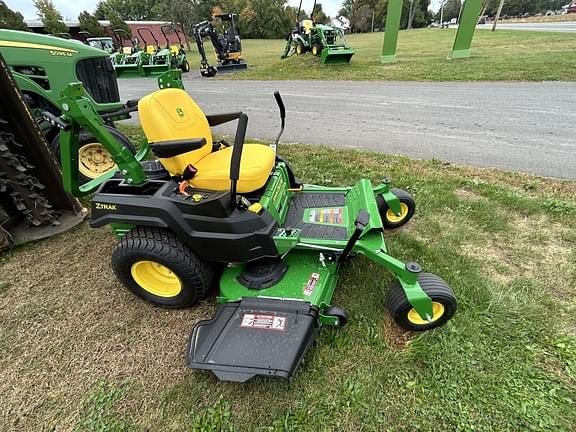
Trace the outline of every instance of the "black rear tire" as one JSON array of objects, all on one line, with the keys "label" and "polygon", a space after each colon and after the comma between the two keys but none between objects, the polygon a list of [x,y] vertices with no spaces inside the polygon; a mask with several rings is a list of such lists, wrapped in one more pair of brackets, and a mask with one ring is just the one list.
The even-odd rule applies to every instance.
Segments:
[{"label": "black rear tire", "polygon": [[401,216],[397,217],[390,209],[388,205],[382,196],[378,195],[376,199],[384,228],[391,229],[398,228],[408,222],[414,216],[416,205],[414,198],[407,192],[401,189],[396,188],[392,188],[391,192],[397,196],[400,202],[401,208]]},{"label": "black rear tire", "polygon": [[[146,227],[136,227],[126,234],[116,246],[112,255],[112,267],[119,280],[133,293],[143,299],[165,308],[185,308],[194,305],[208,294],[214,283],[216,278],[214,265],[200,259],[174,234],[170,231],[162,229]],[[135,273],[135,269],[142,268],[143,263],[150,263],[169,272],[168,278],[169,284],[173,282],[172,274],[178,279],[180,284],[180,290],[166,290],[167,284],[162,284],[163,278],[149,279],[142,285],[142,274]],[[136,281],[135,277],[139,278],[141,282]]]},{"label": "black rear tire", "polygon": [[430,322],[421,320],[419,316],[408,301],[404,290],[399,282],[395,281],[392,285],[386,297],[386,305],[394,321],[401,327],[410,331],[423,331],[432,329],[443,325],[452,318],[456,311],[457,307],[457,301],[453,292],[446,282],[440,277],[430,273],[420,273],[418,280],[422,289],[431,299],[433,303],[433,309],[435,313]]},{"label": "black rear tire", "polygon": [[306,53],[306,47],[301,43],[297,43],[296,48],[296,54],[298,55],[302,55]]}]

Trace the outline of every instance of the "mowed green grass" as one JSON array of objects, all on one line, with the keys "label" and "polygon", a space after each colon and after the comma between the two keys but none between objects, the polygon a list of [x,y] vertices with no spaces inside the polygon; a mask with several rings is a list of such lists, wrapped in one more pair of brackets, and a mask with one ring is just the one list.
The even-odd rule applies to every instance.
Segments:
[{"label": "mowed green grass", "polygon": [[[487,30],[476,30],[472,45],[472,57],[468,59],[448,60],[447,56],[451,50],[456,33],[455,29],[419,29],[400,32],[397,51],[398,63],[382,65],[380,61],[384,32],[348,35],[348,43],[357,51],[349,65],[322,65],[319,59],[308,54],[281,60],[280,56],[285,44],[285,40],[243,40],[244,56],[249,66],[248,71],[227,75],[221,75],[222,79],[251,79],[274,80],[319,79],[342,80],[419,80],[442,81],[513,80],[576,80],[576,33],[554,33],[499,30],[493,33]],[[200,64],[195,49],[190,55],[190,62],[193,72]],[[214,55],[209,52],[209,61],[214,63]]]},{"label": "mowed green grass", "polygon": [[[417,202],[416,216],[405,228],[385,233],[393,256],[419,262],[426,270],[441,275],[452,287],[460,300],[457,314],[445,327],[421,334],[407,333],[394,326],[383,303],[393,276],[361,256],[345,265],[333,302],[349,310],[350,324],[342,330],[323,329],[292,383],[260,377],[245,384],[220,383],[211,373],[187,370],[184,364],[184,350],[191,327],[200,319],[209,318],[217,307],[213,296],[192,309],[181,311],[163,310],[144,303],[126,291],[113,276],[108,262],[115,240],[108,229],[93,230],[84,225],[58,237],[17,248],[0,258],[0,423],[2,431],[75,430],[108,431],[572,431],[576,421],[576,183],[365,152],[337,150],[321,146],[286,145],[279,148],[304,181],[330,185],[350,185],[363,176],[375,182],[389,176],[397,186],[412,192]],[[139,139],[140,132],[133,128],[128,134]]]}]

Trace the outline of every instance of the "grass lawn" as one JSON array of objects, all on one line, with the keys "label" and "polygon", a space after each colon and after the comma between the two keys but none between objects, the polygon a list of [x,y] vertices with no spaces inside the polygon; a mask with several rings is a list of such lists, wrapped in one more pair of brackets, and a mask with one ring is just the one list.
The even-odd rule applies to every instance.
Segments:
[{"label": "grass lawn", "polygon": [[[244,56],[249,66],[248,71],[224,76],[224,79],[253,79],[272,80],[295,79],[374,80],[419,80],[442,81],[511,80],[576,80],[576,33],[559,33],[511,31],[499,30],[494,33],[488,30],[477,30],[472,43],[472,58],[448,61],[447,56],[452,47],[456,30],[419,29],[399,32],[398,63],[385,65],[379,64],[384,33],[353,34],[348,37],[349,44],[357,51],[350,65],[322,65],[319,59],[311,55],[295,56],[284,60],[280,59],[285,40],[243,40]],[[199,59],[195,49],[189,60],[193,71],[199,66]],[[214,56],[209,53],[209,61],[214,63]]]},{"label": "grass lawn", "polygon": [[[393,325],[384,307],[385,295],[393,276],[360,256],[345,267],[334,300],[349,311],[351,322],[342,330],[324,329],[291,384],[266,378],[257,378],[244,385],[221,383],[209,373],[185,369],[184,350],[191,327],[200,319],[210,318],[217,305],[211,297],[195,308],[179,311],[162,310],[136,299],[115,280],[108,260],[115,241],[108,229],[92,230],[85,224],[61,236],[16,248],[0,258],[0,431],[80,430],[97,431],[321,431],[389,430],[450,431],[571,431],[576,422],[576,183],[412,159],[358,151],[336,150],[320,146],[286,145],[280,148],[304,181],[332,185],[351,184],[364,175],[376,182],[386,176],[415,196],[418,208],[414,220],[401,230],[386,233],[392,253],[401,259],[418,261],[424,268],[445,278],[459,297],[459,311],[447,326],[422,334],[406,333]],[[140,132],[134,128],[130,134],[137,138]]]}]

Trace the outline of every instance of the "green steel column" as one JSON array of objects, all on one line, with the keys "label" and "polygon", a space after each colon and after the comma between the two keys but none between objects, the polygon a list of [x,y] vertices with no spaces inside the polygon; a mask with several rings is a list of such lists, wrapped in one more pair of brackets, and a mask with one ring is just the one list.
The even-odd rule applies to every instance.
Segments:
[{"label": "green steel column", "polygon": [[470,48],[475,29],[478,21],[480,12],[482,8],[483,0],[465,0],[462,10],[458,29],[452,50],[448,57],[449,59],[464,58],[470,57]]},{"label": "green steel column", "polygon": [[382,54],[381,59],[381,63],[396,63],[396,49],[401,16],[403,4],[403,0],[389,0],[388,2],[385,31]]}]

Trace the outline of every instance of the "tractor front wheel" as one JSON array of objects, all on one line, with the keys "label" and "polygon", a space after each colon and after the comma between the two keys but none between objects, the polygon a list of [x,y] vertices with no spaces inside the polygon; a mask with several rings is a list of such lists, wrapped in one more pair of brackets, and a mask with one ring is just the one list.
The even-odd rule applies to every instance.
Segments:
[{"label": "tractor front wheel", "polygon": [[452,318],[456,311],[457,307],[457,301],[453,292],[444,280],[438,276],[430,273],[420,273],[418,281],[423,291],[431,298],[433,314],[429,319],[422,319],[418,313],[409,302],[403,289],[400,282],[396,281],[391,287],[386,298],[386,305],[394,321],[401,327],[410,331],[423,331],[432,329],[442,325]]},{"label": "tractor front wheel", "polygon": [[397,228],[407,223],[413,216],[415,212],[416,206],[414,198],[407,192],[400,189],[394,188],[390,191],[399,198],[400,204],[400,214],[396,215],[389,207],[385,200],[382,196],[378,195],[376,199],[384,228],[392,229]]},{"label": "tractor front wheel", "polygon": [[133,293],[143,299],[151,302],[158,306],[168,308],[185,308],[193,305],[205,297],[212,287],[215,280],[215,269],[213,265],[200,259],[178,238],[170,231],[156,228],[142,227],[136,227],[126,234],[114,249],[112,256],[112,267],[119,280]]},{"label": "tractor front wheel", "polygon": [[296,48],[296,54],[299,55],[305,54],[306,50],[305,46],[301,43],[297,43]]},{"label": "tractor front wheel", "polygon": [[318,44],[314,44],[312,47],[311,51],[314,56],[320,56],[322,49],[322,45]]},{"label": "tractor front wheel", "polygon": [[[81,129],[78,146],[78,155],[79,183],[83,184],[102,175],[117,167],[110,154],[98,140],[90,133]],[[105,125],[104,127],[118,143],[129,150],[132,154],[136,154],[136,149],[129,139],[113,127]],[[60,143],[60,135],[58,134],[53,140],[51,146],[59,162],[61,162]]]}]

